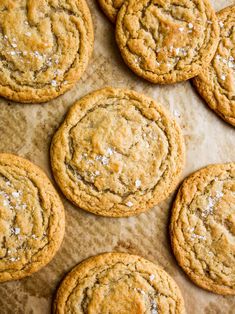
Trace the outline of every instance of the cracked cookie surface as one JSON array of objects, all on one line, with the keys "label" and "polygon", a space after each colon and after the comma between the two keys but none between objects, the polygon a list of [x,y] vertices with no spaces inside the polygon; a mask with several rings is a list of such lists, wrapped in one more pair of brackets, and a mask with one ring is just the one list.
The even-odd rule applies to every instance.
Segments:
[{"label": "cracked cookie surface", "polygon": [[204,67],[200,75],[193,79],[193,83],[200,94],[205,100],[210,107],[214,111],[227,122],[234,126],[235,126],[235,6],[231,6],[217,13],[220,27],[220,36],[218,48],[212,61],[209,67]]},{"label": "cracked cookie surface", "polygon": [[215,293],[222,294],[235,295],[235,163],[228,163],[209,166],[194,173],[185,180],[179,191],[173,206],[171,222],[170,228],[171,240],[174,253],[179,264],[194,283],[205,289]]},{"label": "cracked cookie surface", "polygon": [[27,160],[10,154],[0,154],[0,255],[0,282],[19,279],[29,275],[37,271],[49,262],[53,257],[59,248],[63,238],[65,221],[63,206],[56,191],[44,173],[37,167]]},{"label": "cracked cookie surface", "polygon": [[102,9],[106,15],[110,20],[111,22],[115,23],[117,16],[118,13],[121,7],[124,2],[124,0],[98,0],[99,3]]},{"label": "cracked cookie surface", "polygon": [[105,88],[88,95],[76,103],[69,112],[64,122],[54,136],[51,147],[51,159],[52,169],[56,180],[66,197],[79,207],[99,215],[117,217],[134,215],[147,210],[166,198],[175,187],[178,182],[184,162],[184,140],[179,127],[174,119],[169,117],[166,111],[152,99],[130,90]]},{"label": "cracked cookie surface", "polygon": [[123,58],[127,65],[138,75],[154,83],[164,84],[168,84],[186,80],[196,76],[206,66],[208,66],[214,55],[219,39],[219,28],[215,12],[207,0],[170,0],[166,1],[158,0],[143,0],[139,1],[131,0],[124,2],[120,10],[117,18],[116,27],[116,39]]},{"label": "cracked cookie surface", "polygon": [[90,13],[85,0],[78,0],[74,1],[70,0],[22,0],[18,1],[8,0],[2,0],[0,3],[0,95],[11,100],[26,103],[44,102],[54,98],[64,93],[71,88],[79,80],[86,68],[93,49],[93,28]]},{"label": "cracked cookie surface", "polygon": [[90,258],[74,268],[66,277],[59,288],[54,304],[54,314],[61,314],[70,313],[77,314],[87,313],[94,314],[106,314],[110,313],[115,314],[158,314],[181,314],[185,313],[184,306],[184,302],[178,287],[172,278],[160,267],[138,256],[121,253],[108,253]]}]

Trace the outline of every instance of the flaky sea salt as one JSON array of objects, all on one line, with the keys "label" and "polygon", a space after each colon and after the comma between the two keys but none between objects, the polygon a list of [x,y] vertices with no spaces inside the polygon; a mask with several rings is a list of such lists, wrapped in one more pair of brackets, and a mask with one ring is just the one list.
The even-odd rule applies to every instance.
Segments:
[{"label": "flaky sea salt", "polygon": [[179,54],[180,50],[180,48],[176,48],[175,51],[177,56]]},{"label": "flaky sea salt", "polygon": [[125,204],[129,207],[132,207],[133,205],[134,204],[130,201],[129,201]]},{"label": "flaky sea salt", "polygon": [[221,80],[225,81],[226,79],[226,75],[221,75]]},{"label": "flaky sea salt", "polygon": [[20,228],[16,228],[18,227],[14,228],[14,234],[16,235],[20,234]]},{"label": "flaky sea salt", "polygon": [[57,86],[57,84],[56,80],[52,80],[51,83],[52,86],[55,87]]},{"label": "flaky sea salt", "polygon": [[27,32],[26,31],[25,36],[30,37],[31,37],[32,33],[31,32]]},{"label": "flaky sea salt", "polygon": [[206,236],[204,236],[196,234],[193,233],[191,236],[192,239],[197,239],[195,238],[202,240],[206,240]]},{"label": "flaky sea salt", "polygon": [[219,25],[222,29],[224,25],[225,24],[221,21],[219,21]]},{"label": "flaky sea salt", "polygon": [[135,185],[138,189],[140,187],[142,182],[140,182],[142,181],[138,179],[135,181]]},{"label": "flaky sea salt", "polygon": [[155,275],[153,274],[151,274],[149,278],[151,282],[152,281],[155,279]]},{"label": "flaky sea salt", "polygon": [[16,191],[12,192],[12,196],[15,198],[18,198],[20,196],[20,192]]},{"label": "flaky sea salt", "polygon": [[107,165],[109,163],[109,159],[107,157],[103,156],[102,155],[101,161],[103,165]]},{"label": "flaky sea salt", "polygon": [[188,25],[189,29],[193,29],[194,27],[192,23],[189,23]]},{"label": "flaky sea salt", "polygon": [[113,149],[112,148],[108,148],[107,151],[107,155],[111,156],[112,154],[113,156]]},{"label": "flaky sea salt", "polygon": [[185,31],[184,30],[184,27],[180,27],[179,30],[181,32]]},{"label": "flaky sea salt", "polygon": [[224,193],[220,191],[217,191],[216,194],[216,198],[220,199],[220,198],[224,196]]},{"label": "flaky sea salt", "polygon": [[4,200],[3,203],[4,206],[9,206],[9,201],[8,200]]}]

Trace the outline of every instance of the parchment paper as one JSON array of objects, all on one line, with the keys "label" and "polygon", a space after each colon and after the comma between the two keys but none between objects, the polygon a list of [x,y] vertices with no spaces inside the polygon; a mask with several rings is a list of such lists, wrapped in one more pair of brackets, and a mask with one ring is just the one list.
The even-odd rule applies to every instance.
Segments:
[{"label": "parchment paper", "polygon": [[[115,43],[113,27],[102,13],[95,0],[88,0],[92,14],[95,31],[95,50],[89,66],[79,83],[68,93],[46,104],[36,105],[22,105],[0,99],[0,151],[16,153],[29,159],[41,167],[51,177],[49,162],[49,147],[52,136],[62,121],[69,107],[78,99],[89,92],[108,85],[134,89],[152,97],[160,102],[176,116],[183,130],[187,147],[187,161],[182,179],[191,172],[211,163],[235,161],[235,129],[226,124],[209,109],[195,92],[189,81],[170,86],[159,86],[153,85],[139,78],[126,67],[119,53]],[[118,219],[102,218],[88,213],[75,207],[61,195],[66,211],[66,234],[62,247],[51,263],[40,271],[32,276],[19,281],[0,284],[0,314],[46,314],[50,313],[53,296],[60,281],[70,269],[85,258],[102,252],[113,251],[120,251],[138,254],[160,265],[176,280],[182,291],[186,304],[187,314],[230,314],[235,313],[235,297],[224,297],[206,292],[192,284],[178,266],[170,249],[168,231],[169,216],[172,197],[150,211],[137,217]],[[214,0],[213,4],[216,10],[235,3],[230,0]]]}]

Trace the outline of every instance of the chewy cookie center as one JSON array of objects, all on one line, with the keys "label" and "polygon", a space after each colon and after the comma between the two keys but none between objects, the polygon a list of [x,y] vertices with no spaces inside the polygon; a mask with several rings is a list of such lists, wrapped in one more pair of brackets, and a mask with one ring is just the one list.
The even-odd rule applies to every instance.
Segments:
[{"label": "chewy cookie center", "polygon": [[5,263],[11,264],[19,261],[24,264],[27,264],[28,260],[35,254],[45,246],[47,245],[48,241],[47,230],[49,223],[49,212],[45,207],[41,198],[40,192],[37,187],[21,170],[14,167],[10,168],[6,166],[0,166],[0,205],[1,209],[0,224],[1,233],[0,236],[0,270],[2,265],[5,270]]},{"label": "chewy cookie center", "polygon": [[131,53],[131,57],[136,64],[143,70],[159,74],[163,74],[168,73],[174,70],[181,70],[188,66],[193,62],[197,61],[200,57],[199,51],[209,39],[210,29],[212,23],[207,15],[203,1],[183,1],[167,1],[158,0],[156,1],[146,1],[139,3],[131,2],[123,20],[123,29],[126,39],[126,47]]},{"label": "chewy cookie center", "polygon": [[33,0],[29,1],[1,1],[0,8],[0,67],[1,71],[0,80],[0,84],[4,86],[11,85],[13,89],[17,91],[23,88],[32,88],[40,89],[46,87],[57,88],[64,84],[67,84],[66,79],[67,73],[77,58],[80,49],[79,16],[73,6],[65,1],[40,1]]},{"label": "chewy cookie center", "polygon": [[164,132],[155,121],[148,120],[135,106],[124,100],[111,105],[104,106],[96,108],[90,112],[69,131],[70,139],[69,137],[70,154],[67,158],[68,169],[72,168],[76,175],[73,174],[73,180],[79,181],[81,178],[86,184],[90,184],[99,191],[109,191],[123,197],[129,194],[137,192],[141,193],[146,190],[151,189],[156,185],[161,176],[164,171],[164,161],[168,153],[168,140]]}]

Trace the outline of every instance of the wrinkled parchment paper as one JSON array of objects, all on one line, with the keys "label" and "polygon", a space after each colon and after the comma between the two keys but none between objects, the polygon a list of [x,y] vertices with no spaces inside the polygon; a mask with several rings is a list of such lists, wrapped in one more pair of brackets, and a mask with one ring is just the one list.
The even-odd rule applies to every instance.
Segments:
[{"label": "wrinkled parchment paper", "polygon": [[[195,92],[189,81],[171,86],[159,86],[153,85],[139,78],[126,67],[118,51],[114,37],[113,27],[102,13],[95,0],[88,0],[92,14],[95,31],[95,46],[94,53],[89,66],[83,77],[71,91],[60,97],[48,103],[39,105],[22,105],[0,99],[0,151],[15,153],[27,158],[41,167],[52,178],[49,163],[49,146],[53,134],[62,121],[69,107],[78,99],[89,92],[108,85],[119,87],[127,87],[151,96],[171,111],[182,127],[187,147],[187,161],[182,179],[191,172],[211,163],[235,161],[235,129],[226,124],[209,109]],[[192,284],[178,266],[170,249],[168,231],[169,216],[172,197],[150,211],[137,217],[118,219],[102,218],[88,213],[75,207],[61,195],[66,211],[66,234],[62,247],[50,264],[34,275],[19,281],[0,284],[0,314],[50,314],[53,296],[60,281],[69,270],[83,259],[102,252],[113,251],[127,252],[140,255],[160,265],[176,280],[182,291],[186,304],[187,314],[230,314],[235,313],[235,297],[225,297],[206,292]],[[216,11],[235,3],[233,0],[212,0]]]}]

